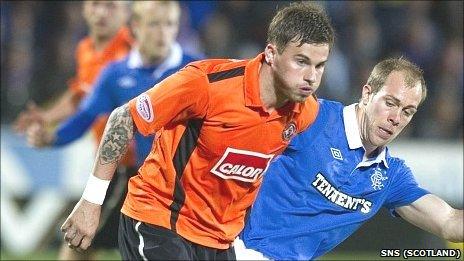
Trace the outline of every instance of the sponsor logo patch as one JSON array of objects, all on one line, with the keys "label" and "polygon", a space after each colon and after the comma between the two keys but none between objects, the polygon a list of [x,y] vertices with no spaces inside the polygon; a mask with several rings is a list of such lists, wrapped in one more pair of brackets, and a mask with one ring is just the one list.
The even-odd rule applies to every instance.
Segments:
[{"label": "sponsor logo patch", "polygon": [[290,122],[285,128],[282,133],[282,139],[286,141],[290,140],[296,133],[296,124],[294,122]]},{"label": "sponsor logo patch", "polygon": [[137,97],[136,104],[136,109],[138,113],[144,120],[148,122],[152,122],[154,118],[153,110],[149,96],[147,94],[143,93]]},{"label": "sponsor logo patch", "polygon": [[230,148],[227,148],[224,154],[211,170],[211,174],[212,173],[224,179],[233,179],[242,181],[247,182],[255,182],[266,170],[270,162],[274,155],[272,154],[268,155],[260,153],[249,151]]}]

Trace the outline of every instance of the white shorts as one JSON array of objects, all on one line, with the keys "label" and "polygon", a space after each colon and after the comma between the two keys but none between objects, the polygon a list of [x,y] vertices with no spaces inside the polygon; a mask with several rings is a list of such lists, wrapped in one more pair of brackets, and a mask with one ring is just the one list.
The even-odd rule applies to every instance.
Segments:
[{"label": "white shorts", "polygon": [[251,249],[247,249],[245,246],[243,241],[237,237],[234,241],[233,244],[235,251],[237,261],[238,260],[271,260],[267,258],[264,255],[257,251]]}]

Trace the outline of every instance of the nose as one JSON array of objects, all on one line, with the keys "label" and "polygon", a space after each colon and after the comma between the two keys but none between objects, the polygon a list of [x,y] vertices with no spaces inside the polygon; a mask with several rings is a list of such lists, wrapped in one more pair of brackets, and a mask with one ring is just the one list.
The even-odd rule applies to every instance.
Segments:
[{"label": "nose", "polygon": [[389,113],[388,121],[394,126],[397,126],[399,124],[400,120],[400,116],[401,110],[397,109],[393,110]]},{"label": "nose", "polygon": [[109,14],[109,10],[107,6],[103,3],[100,3],[96,5],[95,10],[95,14],[101,16],[108,16]]},{"label": "nose", "polygon": [[315,66],[309,66],[309,69],[305,72],[304,79],[306,81],[310,83],[312,83],[316,82],[317,79],[316,70]]}]

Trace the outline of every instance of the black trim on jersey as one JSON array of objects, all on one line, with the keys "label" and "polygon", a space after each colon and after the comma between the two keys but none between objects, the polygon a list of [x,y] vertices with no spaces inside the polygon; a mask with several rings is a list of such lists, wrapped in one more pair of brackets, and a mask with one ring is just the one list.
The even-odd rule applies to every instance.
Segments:
[{"label": "black trim on jersey", "polygon": [[187,126],[177,146],[177,149],[174,156],[173,161],[174,166],[176,173],[175,183],[173,195],[173,201],[170,207],[171,213],[170,222],[172,231],[176,231],[176,225],[178,218],[180,210],[184,204],[185,200],[185,192],[181,182],[182,175],[192,153],[196,147],[200,132],[203,123],[203,119],[192,119],[187,122]]},{"label": "black trim on jersey", "polygon": [[208,74],[208,79],[210,83],[217,82],[215,81],[220,81],[225,79],[232,78],[237,76],[244,75],[245,70],[245,66],[241,66],[243,67],[239,67],[231,69],[224,71],[217,72]]}]

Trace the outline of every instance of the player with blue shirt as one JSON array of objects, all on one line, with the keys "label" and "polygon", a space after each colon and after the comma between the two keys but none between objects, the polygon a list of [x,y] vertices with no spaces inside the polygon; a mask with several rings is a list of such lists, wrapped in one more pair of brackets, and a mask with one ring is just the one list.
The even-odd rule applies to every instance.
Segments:
[{"label": "player with blue shirt", "polygon": [[421,228],[450,241],[463,242],[463,211],[454,209],[441,199],[425,190],[417,184],[411,171],[402,159],[391,156],[386,145],[394,139],[410,121],[420,105],[426,97],[426,87],[422,72],[417,66],[402,58],[385,60],[376,65],[362,91],[362,97],[359,102],[345,107],[341,103],[320,99],[320,110],[315,123],[305,131],[295,137],[285,152],[272,162],[266,173],[259,193],[251,211],[245,227],[236,243],[237,259],[314,259],[328,252],[357,230],[362,224],[374,216],[381,207],[386,207],[392,213]]}]

